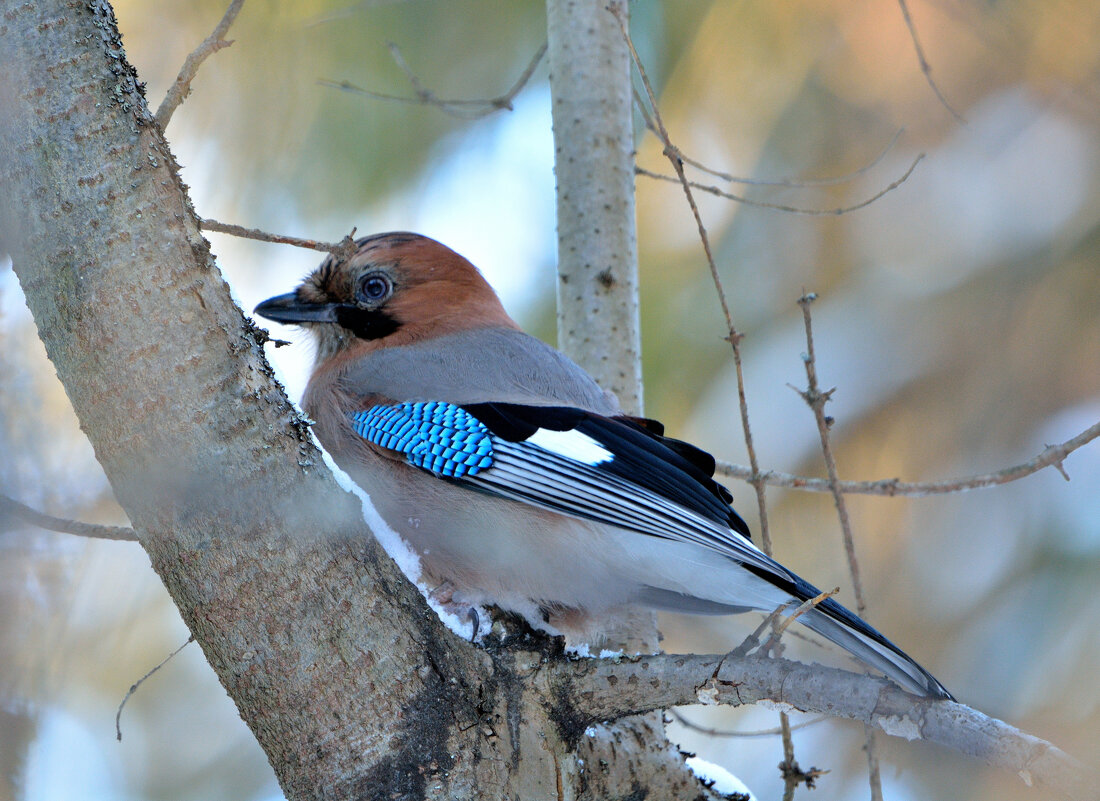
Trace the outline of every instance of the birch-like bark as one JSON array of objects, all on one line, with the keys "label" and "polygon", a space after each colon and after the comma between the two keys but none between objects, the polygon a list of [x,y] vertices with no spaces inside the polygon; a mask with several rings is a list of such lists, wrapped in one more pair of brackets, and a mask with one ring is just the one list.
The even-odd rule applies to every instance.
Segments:
[{"label": "birch-like bark", "polygon": [[[630,54],[607,0],[548,0],[548,36],[557,187],[558,264],[558,346],[590,372],[602,387],[617,394],[624,409],[636,415],[643,411],[634,190],[634,150]],[[611,0],[626,16],[626,0]]]},{"label": "birch-like bark", "polygon": [[[714,675],[709,659],[658,657],[644,663],[568,663],[551,651],[471,647],[448,632],[369,535],[356,502],[339,490],[322,465],[303,422],[272,379],[259,344],[264,338],[235,307],[202,238],[173,158],[125,58],[110,6],[101,0],[43,0],[4,6],[0,26],[4,71],[0,78],[0,243],[13,262],[45,346],[120,503],[203,652],[267,755],[289,800],[309,799],[662,798],[714,798],[682,766],[682,761],[658,732],[597,725],[601,719],[696,697],[696,683]],[[829,681],[818,688],[814,671],[805,668],[767,691],[774,700],[789,700],[794,692],[827,699],[837,694]],[[642,696],[667,688],[644,673],[662,663],[678,669],[660,676],[681,689],[656,699]],[[957,722],[945,716],[936,739],[949,743]],[[703,672],[682,677],[680,668],[691,663]]]},{"label": "birch-like bark", "polygon": [[[630,53],[615,13],[627,18],[626,0],[577,0],[548,0],[548,38],[557,192],[558,259],[558,346],[595,377],[601,386],[617,395],[624,410],[641,416],[643,409],[634,188],[634,151]],[[592,798],[635,798],[641,789],[654,798],[707,797],[711,794],[688,775],[681,756],[665,735],[660,713],[653,712],[600,728],[597,737],[582,741],[579,756],[585,764],[601,763],[606,769],[592,777]],[[610,647],[650,653],[659,647],[655,616],[646,610],[604,621]]]}]

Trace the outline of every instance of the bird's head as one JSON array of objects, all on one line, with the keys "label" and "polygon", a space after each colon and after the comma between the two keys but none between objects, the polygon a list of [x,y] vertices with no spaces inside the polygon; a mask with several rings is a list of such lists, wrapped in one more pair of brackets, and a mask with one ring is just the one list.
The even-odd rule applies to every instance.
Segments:
[{"label": "bird's head", "polygon": [[356,253],[342,262],[331,255],[292,292],[271,298],[256,306],[255,313],[272,320],[307,327],[317,339],[319,362],[352,348],[366,350],[403,344],[471,328],[492,326],[519,328],[504,310],[494,291],[470,262],[442,244],[421,235],[401,232],[380,234],[358,239]]}]

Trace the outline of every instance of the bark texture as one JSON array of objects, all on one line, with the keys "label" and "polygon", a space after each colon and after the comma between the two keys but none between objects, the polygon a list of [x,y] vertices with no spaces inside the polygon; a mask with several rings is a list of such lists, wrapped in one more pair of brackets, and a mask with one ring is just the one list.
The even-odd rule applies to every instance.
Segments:
[{"label": "bark texture", "polygon": [[[328,478],[304,425],[271,376],[260,346],[263,337],[233,304],[195,222],[170,152],[149,113],[137,77],[127,62],[107,3],[49,2],[7,5],[0,26],[7,80],[5,108],[12,112],[3,132],[3,180],[8,201],[6,243],[46,348],[112,486],[162,579],[218,675],[269,756],[289,797],[352,797],[367,777],[399,787],[427,781],[411,764],[444,767],[446,725],[425,739],[423,714],[397,727],[392,722],[445,692],[455,661],[443,646],[446,634],[367,533],[357,504]],[[440,703],[436,714],[446,714],[455,704]]]},{"label": "bark texture", "polygon": [[[634,191],[634,151],[630,53],[607,0],[548,0],[548,37],[557,188],[558,258],[558,346],[586,368],[601,386],[616,393],[625,409],[637,415],[643,412]],[[611,0],[625,17],[626,0]]]},{"label": "bark texture", "polygon": [[[557,188],[558,254],[558,346],[594,376],[601,386],[617,395],[625,411],[643,414],[637,250],[634,195],[634,147],[630,52],[612,8],[625,18],[629,12],[623,0],[547,0],[549,54]],[[587,798],[628,799],[644,797],[705,799],[712,796],[688,771],[678,750],[667,740],[660,711],[599,727],[579,745],[580,766],[588,766],[583,789]],[[655,615],[641,611],[604,622],[610,646],[632,653],[659,649]]]}]

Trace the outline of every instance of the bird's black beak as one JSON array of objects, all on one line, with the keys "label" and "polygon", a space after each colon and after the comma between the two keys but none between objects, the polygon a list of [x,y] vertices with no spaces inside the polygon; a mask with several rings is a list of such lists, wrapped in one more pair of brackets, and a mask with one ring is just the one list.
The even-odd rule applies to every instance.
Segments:
[{"label": "bird's black beak", "polygon": [[341,304],[325,303],[311,303],[300,300],[295,293],[289,293],[270,298],[261,303],[254,309],[254,313],[274,321],[290,324],[312,322],[324,322],[333,323],[337,322],[337,310]]}]

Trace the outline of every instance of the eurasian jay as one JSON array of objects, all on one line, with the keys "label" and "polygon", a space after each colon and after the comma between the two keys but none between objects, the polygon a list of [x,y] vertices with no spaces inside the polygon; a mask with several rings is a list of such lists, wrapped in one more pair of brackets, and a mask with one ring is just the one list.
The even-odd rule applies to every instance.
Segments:
[{"label": "eurasian jay", "polygon": [[[522,331],[505,311],[494,291],[470,262],[436,241],[412,233],[386,233],[358,239],[356,254],[342,262],[330,256],[294,291],[262,302],[254,312],[274,321],[305,326],[317,341],[316,363],[302,401],[318,438],[339,465],[368,493],[380,514],[419,554],[425,581],[449,587],[452,602],[469,605],[493,604],[537,620],[598,622],[608,611],[631,605],[698,614],[727,614],[784,607],[787,614],[820,591],[763,553],[752,543],[747,525],[731,507],[732,494],[713,480],[714,458],[694,446],[664,436],[660,423],[624,416],[615,399],[566,356]],[[952,696],[932,675],[848,609],[828,598],[800,614],[799,621],[912,692],[948,700]]]}]

